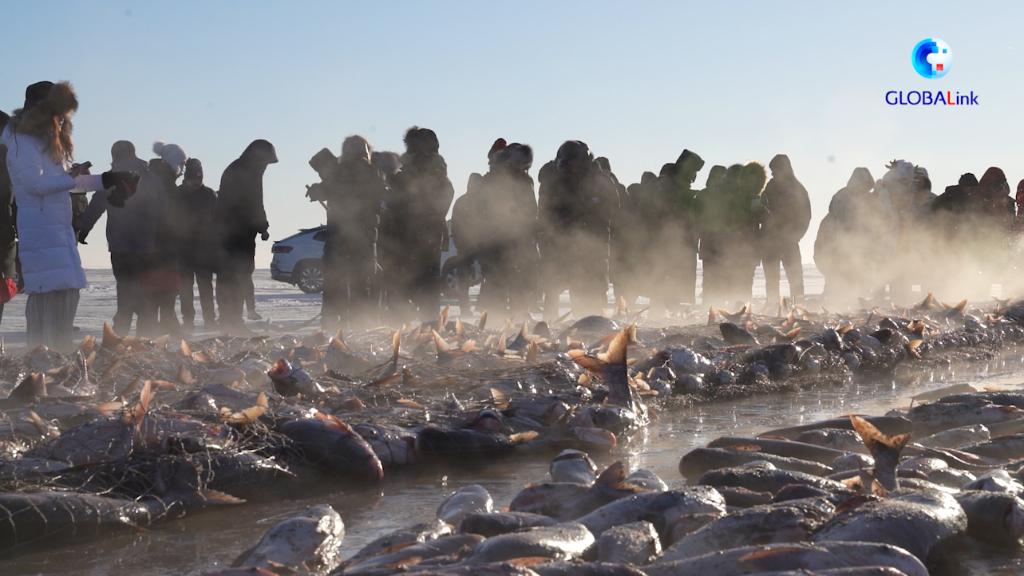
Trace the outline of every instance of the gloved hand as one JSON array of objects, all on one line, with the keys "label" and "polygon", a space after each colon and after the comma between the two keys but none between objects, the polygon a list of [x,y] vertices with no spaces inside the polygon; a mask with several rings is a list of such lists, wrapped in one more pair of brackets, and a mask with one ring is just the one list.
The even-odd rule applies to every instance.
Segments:
[{"label": "gloved hand", "polygon": [[104,188],[111,191],[108,196],[107,202],[112,206],[119,207],[123,207],[126,199],[135,193],[139,179],[139,176],[131,172],[113,171],[103,172],[101,176]]},{"label": "gloved hand", "polygon": [[260,233],[261,241],[265,241],[269,240],[270,234],[266,231],[264,231]]},{"label": "gloved hand", "polygon": [[85,245],[87,245],[86,239],[87,235],[87,232],[83,231],[79,231],[77,234],[77,239],[78,243]]}]

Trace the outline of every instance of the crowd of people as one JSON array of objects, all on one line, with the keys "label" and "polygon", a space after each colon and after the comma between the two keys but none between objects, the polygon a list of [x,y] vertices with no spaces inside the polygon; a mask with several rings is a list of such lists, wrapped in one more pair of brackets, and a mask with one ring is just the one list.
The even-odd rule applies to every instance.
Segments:
[{"label": "crowd of people", "polygon": [[[322,321],[324,330],[437,318],[445,278],[453,278],[460,306],[470,308],[469,285],[481,282],[477,308],[506,319],[523,319],[539,307],[546,319],[557,318],[564,291],[576,316],[603,312],[611,284],[614,299],[628,304],[647,297],[656,314],[672,313],[687,304],[720,305],[750,301],[756,267],[763,266],[768,306],[779,301],[782,269],[795,302],[805,297],[800,243],[811,222],[811,201],[786,155],[778,154],[769,162],[711,166],[703,190],[694,187],[705,161],[690,149],[628,187],[618,180],[607,158],[594,156],[586,142],[567,140],[539,170],[536,187],[530,171],[534,161],[531,146],[498,138],[486,154],[487,173],[470,175],[466,191],[457,200],[435,132],[415,126],[404,134],[405,153],[375,151],[363,136],[345,138],[339,156],[324,148],[308,162],[321,180],[307,188],[307,197],[326,208]],[[205,184],[202,163],[176,144],[156,143],[150,161],[141,160],[128,140],[113,143],[110,170],[93,176],[89,163],[75,165],[71,118],[79,104],[70,83],[40,82],[27,87],[24,105],[11,116],[0,114],[0,303],[10,298],[16,287],[29,295],[26,308],[28,343],[69,350],[79,295],[86,282],[76,244],[87,242],[93,226],[106,213],[106,238],[117,291],[114,330],[151,336],[187,332],[195,328],[194,290],[197,286],[204,329],[236,334],[245,333],[244,310],[255,318],[253,282],[256,239],[269,240],[269,224],[263,201],[263,175],[278,158],[271,142],[256,139],[224,171],[217,191]],[[1013,200],[1003,171],[990,167],[979,180],[969,173],[937,196],[924,169],[902,160],[892,162],[877,183],[866,168],[856,168],[847,186],[834,195],[815,241],[814,260],[826,279],[826,296],[839,301],[874,294],[902,300],[915,284],[931,289],[965,276],[981,291],[1005,268],[1011,230],[1024,197],[1024,181]],[[452,243],[458,253],[441,266],[442,253]]]}]

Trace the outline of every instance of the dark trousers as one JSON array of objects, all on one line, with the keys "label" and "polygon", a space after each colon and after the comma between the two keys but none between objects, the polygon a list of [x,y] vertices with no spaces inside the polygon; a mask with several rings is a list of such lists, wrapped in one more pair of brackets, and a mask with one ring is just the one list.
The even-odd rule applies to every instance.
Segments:
[{"label": "dark trousers", "polygon": [[766,293],[768,306],[773,306],[780,301],[780,262],[785,271],[790,287],[790,296],[794,298],[802,298],[804,294],[804,288],[801,253],[798,242],[782,242],[766,247],[762,258],[762,262],[766,283]]},{"label": "dark trousers", "polygon": [[534,303],[536,295],[536,249],[531,247],[523,247],[509,246],[488,250],[480,255],[480,260],[484,281],[481,287],[478,301],[482,309],[495,311],[495,318],[503,318],[506,314],[515,318],[524,318],[528,316],[529,310]]},{"label": "dark trousers", "polygon": [[372,280],[374,269],[374,254],[372,246],[334,246],[327,244],[324,250],[324,287],[322,299],[322,329],[328,332],[334,331],[343,326],[348,328],[365,323],[374,315],[374,303],[371,291]]},{"label": "dark trousers", "polygon": [[216,314],[214,302],[213,274],[208,270],[183,262],[179,267],[180,277],[180,307],[183,322],[190,325],[195,322],[195,311],[193,285],[198,288],[201,310],[205,328],[212,328],[216,321]]},{"label": "dark trousers", "polygon": [[243,304],[254,267],[253,255],[248,253],[232,253],[227,255],[221,265],[217,280],[216,291],[216,301],[220,312],[221,326],[227,332],[239,332],[244,331]]},{"label": "dark trousers", "polygon": [[147,301],[141,282],[142,275],[148,270],[150,256],[143,254],[116,252],[111,252],[111,263],[116,285],[116,299],[117,307],[113,320],[113,329],[120,334],[126,334],[130,332],[134,318],[138,317],[138,330],[155,323],[154,311]]},{"label": "dark trousers", "polygon": [[244,305],[245,309],[250,315],[256,312],[255,303],[255,289],[253,277],[254,269],[254,263],[253,266],[248,273],[244,293]]},{"label": "dark trousers", "polygon": [[440,250],[424,250],[420,257],[415,259],[410,266],[411,274],[409,279],[408,290],[413,305],[418,311],[420,320],[431,320],[436,318],[440,309]]}]

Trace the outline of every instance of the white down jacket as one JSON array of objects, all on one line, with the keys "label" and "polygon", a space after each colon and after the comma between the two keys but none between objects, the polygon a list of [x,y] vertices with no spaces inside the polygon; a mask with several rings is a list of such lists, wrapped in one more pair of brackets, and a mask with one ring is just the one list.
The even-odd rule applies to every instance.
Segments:
[{"label": "white down jacket", "polygon": [[17,221],[19,240],[19,255],[26,294],[43,293],[65,289],[83,289],[87,284],[77,247],[77,241],[72,226],[71,192],[96,190],[102,188],[100,175],[73,178],[67,173],[65,167],[53,161],[44,151],[42,142],[33,136],[13,133],[8,126],[0,137],[0,143],[7,146],[7,165],[18,210]]}]

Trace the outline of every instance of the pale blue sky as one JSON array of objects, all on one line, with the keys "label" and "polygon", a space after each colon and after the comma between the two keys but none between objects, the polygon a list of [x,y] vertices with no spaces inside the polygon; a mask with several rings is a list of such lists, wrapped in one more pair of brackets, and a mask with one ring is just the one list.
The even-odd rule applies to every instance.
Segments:
[{"label": "pale blue sky", "polygon": [[[535,172],[566,138],[587,140],[595,154],[608,156],[621,180],[628,184],[690,147],[708,162],[699,184],[712,164],[756,160],[766,163],[775,152],[787,152],[812,197],[815,221],[804,243],[807,261],[814,232],[832,194],[845,183],[854,166],[865,165],[879,178],[885,162],[899,156],[926,166],[939,190],[965,171],[983,172],[990,164],[1004,167],[1013,187],[1024,174],[1021,158],[1022,33],[1024,5],[1017,2],[701,2],[344,2],[196,1],[158,2],[4,1],[3,65],[0,69],[0,110],[20,106],[25,85],[41,79],[73,81],[82,104],[76,120],[76,157],[108,167],[110,143],[130,138],[146,159],[153,140],[173,141],[204,162],[208,183],[216,189],[222,169],[254,138],[267,138],[276,144],[281,162],[266,173],[266,203],[274,239],[323,221],[323,209],[304,200],[304,185],[316,179],[306,162],[323,145],[338,150],[345,135],[362,133],[379,149],[400,150],[403,131],[414,123],[436,130],[458,195],[470,172],[486,170],[485,153],[496,136],[534,146]],[[973,90],[981,97],[979,108],[929,109],[891,108],[884,103],[885,90]],[[926,35],[944,39],[955,53],[949,74],[938,81],[918,78],[910,63],[911,48]],[[109,266],[100,227],[82,253],[87,268]],[[258,265],[269,263],[269,243],[261,246]]]}]

